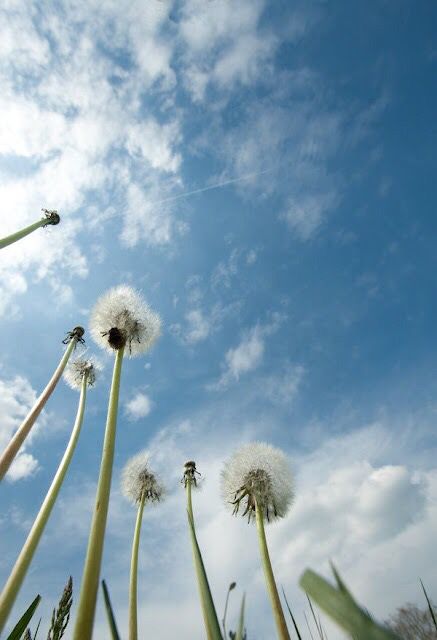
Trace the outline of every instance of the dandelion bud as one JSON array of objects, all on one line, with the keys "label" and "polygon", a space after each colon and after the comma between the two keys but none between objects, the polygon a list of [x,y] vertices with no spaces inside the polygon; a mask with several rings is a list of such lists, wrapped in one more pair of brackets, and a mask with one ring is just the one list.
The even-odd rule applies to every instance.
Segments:
[{"label": "dandelion bud", "polygon": [[118,350],[128,346],[130,356],[138,355],[150,349],[161,333],[161,320],[158,314],[152,311],[139,294],[132,288],[126,285],[121,285],[111,289],[98,300],[92,312],[90,321],[91,333],[97,344],[109,351]]},{"label": "dandelion bud", "polygon": [[248,516],[249,523],[254,518],[257,505],[265,518],[269,521],[285,516],[294,498],[292,474],[285,454],[280,450],[268,444],[256,442],[241,447],[226,464],[222,472],[222,493],[225,503],[231,507],[234,515],[238,514],[242,505],[242,516]]}]

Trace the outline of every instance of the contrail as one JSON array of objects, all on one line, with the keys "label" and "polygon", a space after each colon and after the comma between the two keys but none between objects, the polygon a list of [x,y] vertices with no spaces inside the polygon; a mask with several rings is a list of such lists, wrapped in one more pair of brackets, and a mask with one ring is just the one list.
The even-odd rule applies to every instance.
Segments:
[{"label": "contrail", "polygon": [[193,195],[215,189],[229,185],[237,182],[255,177],[272,172],[280,167],[275,167],[269,169],[249,174],[244,175],[239,177],[230,179],[211,185],[173,196],[168,197],[160,200],[151,202],[150,205],[157,205],[176,200]]}]

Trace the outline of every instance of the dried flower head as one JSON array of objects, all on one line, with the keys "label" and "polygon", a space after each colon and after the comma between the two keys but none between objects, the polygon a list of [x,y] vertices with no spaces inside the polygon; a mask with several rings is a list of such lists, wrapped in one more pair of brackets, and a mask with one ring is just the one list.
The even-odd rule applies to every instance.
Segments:
[{"label": "dried flower head", "polygon": [[83,377],[87,374],[87,386],[94,386],[99,372],[102,370],[102,365],[94,358],[79,358],[72,362],[69,363],[64,373],[64,381],[73,389],[81,389]]},{"label": "dried flower head", "polygon": [[151,310],[138,292],[126,285],[121,285],[111,289],[99,298],[91,313],[90,326],[91,334],[98,345],[111,352],[127,346],[131,356],[139,355],[151,348],[161,333],[161,320],[158,314]]},{"label": "dried flower head", "polygon": [[248,521],[254,520],[256,505],[257,503],[267,521],[285,516],[294,498],[292,473],[286,455],[279,449],[265,443],[256,442],[245,445],[235,452],[222,471],[222,493],[225,503],[232,506],[233,514],[237,514],[242,506],[242,516],[248,515]]},{"label": "dried flower head", "polygon": [[180,483],[183,483],[185,488],[187,487],[188,483],[197,487],[198,480],[196,477],[196,475],[200,476],[201,474],[196,468],[196,463],[192,460],[188,460],[184,465],[184,471],[183,476]]},{"label": "dried flower head", "polygon": [[43,226],[53,225],[57,225],[60,221],[60,217],[57,211],[58,210],[49,210],[44,208],[41,210],[45,213],[44,218],[45,222]]},{"label": "dried flower head", "polygon": [[148,452],[144,450],[132,457],[126,464],[122,473],[121,486],[123,495],[134,504],[139,503],[143,495],[145,495],[146,500],[154,502],[160,501],[164,497],[165,490],[163,486],[150,468]]}]

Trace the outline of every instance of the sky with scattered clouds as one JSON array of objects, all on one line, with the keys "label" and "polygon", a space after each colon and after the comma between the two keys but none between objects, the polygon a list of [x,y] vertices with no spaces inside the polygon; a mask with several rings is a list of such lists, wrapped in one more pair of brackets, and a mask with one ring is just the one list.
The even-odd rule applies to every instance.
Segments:
[{"label": "sky with scattered clouds", "polygon": [[[114,473],[102,575],[108,582],[120,627],[126,629],[129,558],[135,514],[119,489],[120,473],[128,458],[146,447],[169,490],[165,503],[145,512],[139,575],[140,628],[161,640],[204,638],[189,544],[181,476],[184,461],[195,459],[204,480],[194,499],[199,538],[220,618],[229,582],[237,581],[229,611],[229,626],[235,625],[241,596],[246,593],[248,639],[269,640],[275,635],[253,531],[243,519],[232,518],[220,498],[220,471],[236,447],[257,439],[285,449],[295,475],[296,501],[286,518],[267,529],[275,572],[306,635],[306,599],[296,583],[306,566],[328,575],[331,558],[360,601],[381,620],[407,600],[423,605],[419,575],[435,598],[437,583],[433,562],[437,521],[436,239],[435,148],[437,8],[430,2],[351,2],[239,0],[60,0],[56,2],[6,0],[0,9],[0,191],[2,236],[38,219],[42,207],[59,210],[62,224],[41,230],[0,252],[0,447],[4,447],[46,383],[61,356],[64,333],[81,323],[90,353],[98,352],[88,333],[88,315],[98,297],[110,287],[124,282],[137,288],[163,319],[163,336],[147,356],[126,361],[123,372]],[[11,616],[14,621],[38,591],[44,597],[39,611],[45,627],[69,574],[73,576],[77,599],[99,467],[112,362],[108,354],[99,353],[105,369],[89,396],[83,433],[60,497]],[[78,395],[61,382],[0,489],[0,581],[5,581],[62,455],[75,414]],[[109,637],[100,598],[95,625],[95,640]],[[344,637],[324,618],[331,640]]]}]

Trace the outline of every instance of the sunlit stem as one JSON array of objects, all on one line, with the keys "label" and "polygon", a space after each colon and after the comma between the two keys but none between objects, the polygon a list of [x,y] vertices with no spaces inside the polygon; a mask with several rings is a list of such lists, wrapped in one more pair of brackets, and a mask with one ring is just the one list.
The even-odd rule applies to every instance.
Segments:
[{"label": "sunlit stem", "polygon": [[0,634],[3,629],[11,609],[17,596],[52,510],[71,461],[79,436],[83,420],[86,398],[88,372],[83,377],[76,418],[69,441],[63,457],[37,516],[2,592],[0,596]]},{"label": "sunlit stem", "polygon": [[111,484],[116,432],[120,382],[124,348],[116,351],[109,402],[102,457],[95,504],[83,574],[75,626],[73,634],[73,640],[91,640],[94,619],[104,541]]},{"label": "sunlit stem", "polygon": [[256,521],[260,551],[267,588],[270,598],[279,640],[290,640],[290,636],[287,627],[279,596],[272,568],[266,538],[264,524],[264,517],[262,511],[256,501]]},{"label": "sunlit stem", "polygon": [[145,504],[145,492],[143,492],[138,508],[133,540],[131,560],[129,595],[129,640],[138,640],[137,609],[137,589],[138,567],[138,554],[143,512]]},{"label": "sunlit stem", "polygon": [[9,245],[14,243],[24,237],[28,235],[37,229],[48,224],[47,218],[43,216],[43,218],[20,230],[10,235],[0,239],[0,249],[4,248]]},{"label": "sunlit stem", "polygon": [[28,434],[56,386],[75,347],[77,342],[77,338],[72,338],[58,366],[49,382],[37,400],[33,407],[20,426],[3,452],[0,457],[0,481],[3,479]]},{"label": "sunlit stem", "polygon": [[222,640],[222,637],[218,620],[216,613],[214,604],[202,558],[196,537],[192,504],[192,481],[187,479],[186,489],[187,493],[187,508],[194,561],[196,572],[199,592],[206,631],[208,640]]}]

